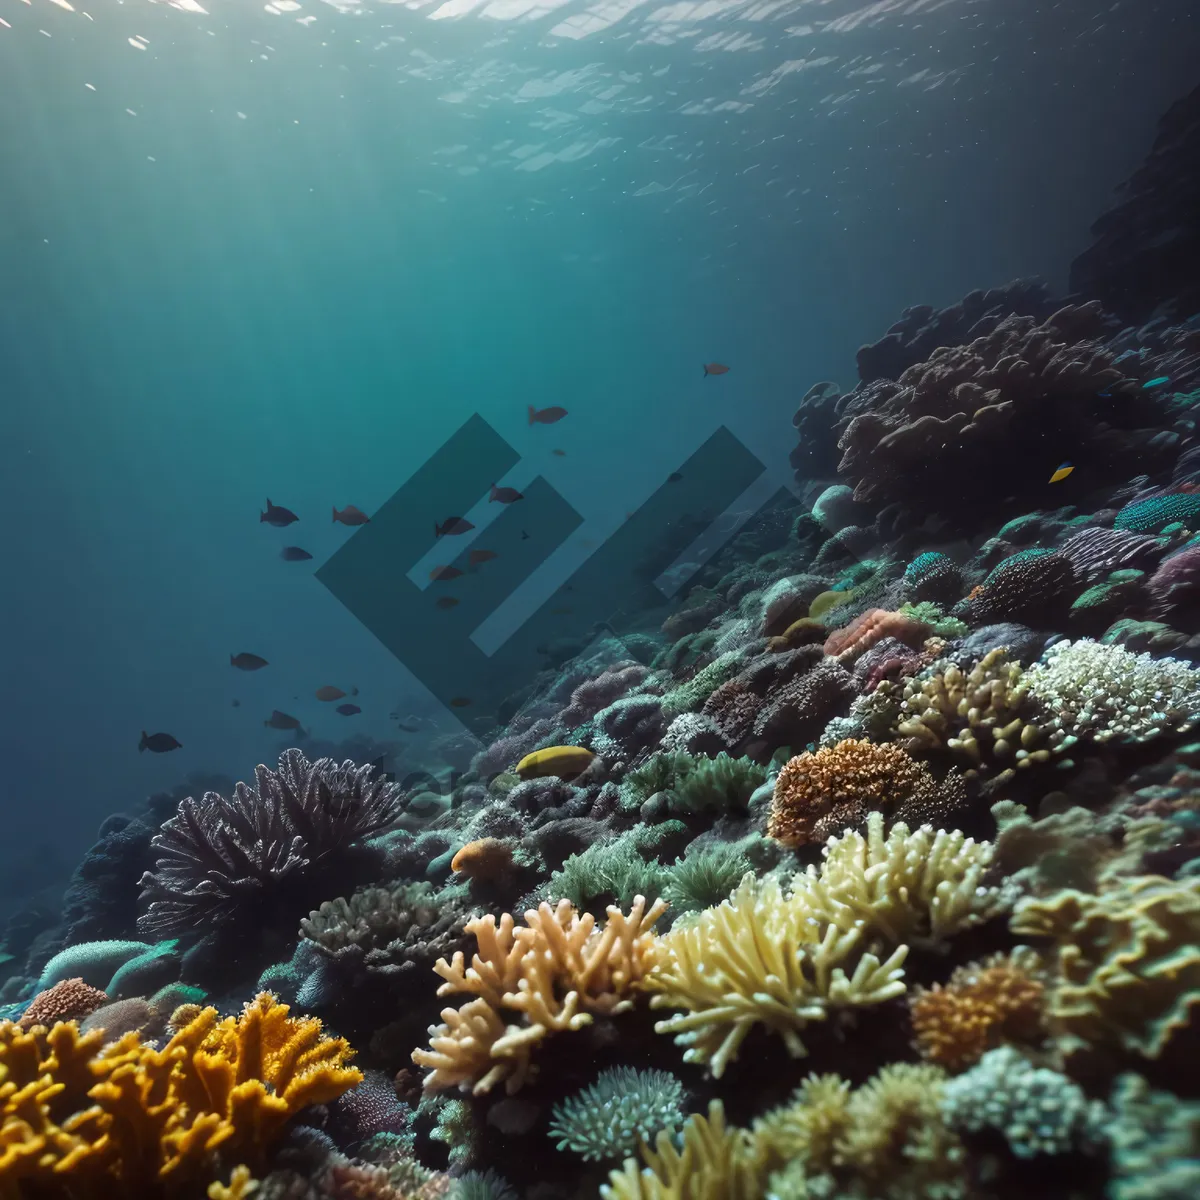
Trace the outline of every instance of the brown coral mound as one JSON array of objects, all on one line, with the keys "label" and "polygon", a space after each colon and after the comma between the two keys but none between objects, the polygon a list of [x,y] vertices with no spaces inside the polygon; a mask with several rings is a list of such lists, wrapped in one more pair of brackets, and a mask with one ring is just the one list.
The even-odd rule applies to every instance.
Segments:
[{"label": "brown coral mound", "polygon": [[901,806],[910,812],[939,808],[940,787],[925,766],[918,764],[899,746],[847,739],[834,746],[796,756],[783,766],[776,780],[767,834],[792,847],[825,840],[864,820],[868,811],[883,810],[894,816]]},{"label": "brown coral mound", "polygon": [[879,505],[900,502],[918,517],[935,512],[959,524],[983,518],[1011,497],[1045,485],[1045,459],[1027,451],[1030,444],[1069,447],[1073,462],[1088,464],[1090,482],[1125,480],[1131,467],[1151,472],[1171,451],[1154,440],[1165,418],[1157,402],[1117,366],[1114,354],[1101,343],[1111,330],[1098,304],[1064,307],[1039,326],[1032,317],[1010,316],[969,345],[936,348],[926,361],[906,368],[897,381],[879,380],[860,388],[841,409],[846,423],[839,440],[841,477],[854,486],[854,499]]},{"label": "brown coral mound", "polygon": [[81,1020],[108,1003],[108,997],[104,992],[87,984],[80,978],[64,979],[36,995],[16,1025],[24,1031],[38,1025],[49,1027],[59,1021]]},{"label": "brown coral mound", "polygon": [[863,613],[847,626],[831,634],[824,643],[824,654],[836,658],[844,664],[851,663],[884,638],[893,638],[916,649],[920,648],[932,630],[926,624],[897,612],[873,608]]},{"label": "brown coral mound", "polygon": [[1043,985],[1015,960],[998,956],[982,964],[969,964],[956,970],[947,984],[917,989],[909,994],[909,1007],[914,1036],[922,1057],[953,1072],[964,1070],[1003,1040],[1037,1041],[1042,1031]]}]

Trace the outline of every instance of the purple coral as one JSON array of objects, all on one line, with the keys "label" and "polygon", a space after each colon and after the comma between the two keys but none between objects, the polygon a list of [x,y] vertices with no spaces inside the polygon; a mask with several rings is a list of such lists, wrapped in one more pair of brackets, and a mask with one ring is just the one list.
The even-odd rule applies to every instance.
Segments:
[{"label": "purple coral", "polygon": [[148,906],[137,921],[141,934],[162,938],[216,931],[242,920],[253,930],[272,925],[274,918],[290,924],[328,894],[326,887],[343,888],[355,865],[373,857],[361,845],[362,840],[392,824],[404,809],[401,790],[376,774],[373,766],[323,759],[310,763],[299,749],[289,749],[281,756],[278,770],[257,766],[254,787],[239,782],[228,799],[213,791],[181,802],[176,816],[167,820],[150,844],[157,855],[155,868],[141,876],[142,903]]},{"label": "purple coral", "polygon": [[1187,604],[1200,601],[1200,544],[1186,548],[1166,559],[1151,578],[1147,586],[1156,610],[1160,615],[1172,612]]}]

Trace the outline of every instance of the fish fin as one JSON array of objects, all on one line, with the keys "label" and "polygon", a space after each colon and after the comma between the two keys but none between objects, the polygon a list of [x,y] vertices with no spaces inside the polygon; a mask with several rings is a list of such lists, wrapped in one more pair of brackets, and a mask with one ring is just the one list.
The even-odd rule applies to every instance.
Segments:
[{"label": "fish fin", "polygon": [[709,375],[709,371],[707,365],[703,365],[703,376],[706,377]]},{"label": "fish fin", "polygon": [[266,521],[267,516],[266,512],[260,512],[260,524]]},{"label": "fish fin", "polygon": [[332,511],[333,515],[332,520],[333,524],[337,522],[337,513],[336,506],[333,506]]},{"label": "fish fin", "polygon": [[141,733],[141,738],[138,749],[139,753],[142,752],[146,749],[148,742],[148,736],[144,729]]},{"label": "fish fin", "polygon": [[535,422],[537,409],[533,406],[529,404],[528,409],[528,423],[530,426]]},{"label": "fish fin", "polygon": [[437,522],[435,521],[434,525],[435,537],[441,537],[441,530],[440,530]]}]

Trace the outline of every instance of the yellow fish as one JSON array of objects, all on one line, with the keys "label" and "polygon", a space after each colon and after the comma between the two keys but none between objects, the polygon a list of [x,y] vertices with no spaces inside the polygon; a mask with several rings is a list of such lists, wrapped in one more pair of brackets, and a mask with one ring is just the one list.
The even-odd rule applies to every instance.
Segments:
[{"label": "yellow fish", "polygon": [[595,757],[591,751],[583,747],[565,746],[553,746],[536,751],[524,757],[515,768],[515,773],[523,780],[551,776],[566,780],[573,778],[582,773]]},{"label": "yellow fish", "polygon": [[1057,483],[1067,478],[1074,471],[1074,466],[1068,462],[1062,464],[1054,471],[1049,480],[1050,483]]}]

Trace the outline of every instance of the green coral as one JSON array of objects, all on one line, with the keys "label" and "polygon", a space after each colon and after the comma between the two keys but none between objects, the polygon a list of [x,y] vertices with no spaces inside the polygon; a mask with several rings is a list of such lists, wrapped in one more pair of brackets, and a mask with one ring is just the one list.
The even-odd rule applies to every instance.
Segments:
[{"label": "green coral", "polygon": [[569,856],[558,871],[554,872],[545,890],[552,902],[566,898],[578,908],[602,914],[608,905],[613,903],[627,911],[637,895],[653,900],[663,894],[669,877],[667,868],[654,861],[646,861],[638,851],[633,836],[627,835],[614,840],[596,842],[580,853]]},{"label": "green coral", "polygon": [[[668,869],[663,897],[668,901],[673,915],[713,907],[725,900],[752,866],[741,842],[719,844],[687,853]],[[752,835],[762,841],[760,835]]]},{"label": "green coral", "polygon": [[621,787],[621,804],[626,811],[637,811],[651,795],[668,793],[667,809],[672,816],[687,815],[709,810],[721,811],[732,808],[744,808],[753,792],[767,780],[767,768],[748,758],[734,758],[723,752],[712,758],[694,756],[684,751],[658,752],[627,775]]},{"label": "green coral", "polygon": [[900,614],[924,623],[930,627],[934,636],[950,639],[966,636],[969,631],[969,626],[961,620],[944,614],[942,609],[936,604],[930,601],[902,604],[899,610]]},{"label": "green coral", "polygon": [[663,697],[661,706],[664,715],[668,721],[685,712],[697,711],[716,688],[737,674],[744,665],[741,654],[734,649],[721,655],[702,669],[691,679],[668,691]]},{"label": "green coral", "polygon": [[617,1067],[602,1072],[594,1083],[554,1106],[548,1131],[560,1150],[570,1150],[590,1162],[620,1159],[637,1151],[642,1141],[652,1144],[659,1132],[674,1134],[683,1124],[684,1085],[674,1076],[662,1070],[639,1071],[628,1067]]}]

